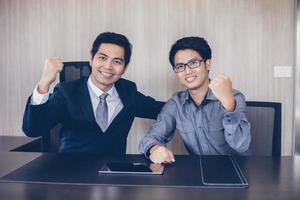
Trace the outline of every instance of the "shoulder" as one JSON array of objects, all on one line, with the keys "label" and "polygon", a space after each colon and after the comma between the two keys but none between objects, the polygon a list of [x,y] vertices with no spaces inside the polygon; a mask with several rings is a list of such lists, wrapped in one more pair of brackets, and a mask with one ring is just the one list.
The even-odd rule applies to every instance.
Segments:
[{"label": "shoulder", "polygon": [[115,83],[115,87],[118,89],[116,90],[121,89],[130,89],[137,90],[137,87],[135,82],[122,78],[121,78]]},{"label": "shoulder", "polygon": [[180,98],[180,92],[177,92],[173,94],[171,98],[169,98],[167,102],[166,102],[162,108],[162,109],[159,115],[160,117],[168,115],[169,116],[176,117],[179,110],[181,110],[182,104],[179,100],[178,95]]},{"label": "shoulder", "polygon": [[171,97],[166,103],[164,107],[166,110],[166,108],[169,109],[174,109],[181,105],[185,102],[187,93],[185,92],[187,91],[180,91],[173,93],[173,95]]},{"label": "shoulder", "polygon": [[170,97],[170,101],[175,101],[173,102],[178,103],[182,104],[186,101],[188,97],[188,93],[187,90],[182,90],[184,91],[178,91],[174,93],[173,94],[171,98]]},{"label": "shoulder", "polygon": [[239,97],[245,99],[245,97],[243,93],[238,90],[234,89],[233,90],[233,96],[235,97]]}]

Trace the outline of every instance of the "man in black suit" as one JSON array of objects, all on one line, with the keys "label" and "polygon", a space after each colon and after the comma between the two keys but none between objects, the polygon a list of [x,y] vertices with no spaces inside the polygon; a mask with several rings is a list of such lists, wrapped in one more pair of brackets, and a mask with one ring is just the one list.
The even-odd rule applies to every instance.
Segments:
[{"label": "man in black suit", "polygon": [[23,119],[23,130],[27,136],[34,137],[49,134],[50,129],[59,123],[61,124],[61,144],[59,152],[64,153],[77,153],[115,155],[121,155],[126,153],[126,145],[128,133],[135,117],[155,119],[163,106],[163,102],[155,101],[153,98],[145,96],[138,91],[135,83],[121,78],[130,60],[131,54],[131,45],[125,36],[117,33],[106,32],[100,34],[94,42],[91,50],[90,63],[93,71],[89,77],[65,83],[59,83],[54,89],[53,94],[49,95],[49,89],[51,85],[56,79],[57,75],[63,68],[63,62],[59,57],[47,58],[41,78],[34,90],[33,94],[29,97]]}]

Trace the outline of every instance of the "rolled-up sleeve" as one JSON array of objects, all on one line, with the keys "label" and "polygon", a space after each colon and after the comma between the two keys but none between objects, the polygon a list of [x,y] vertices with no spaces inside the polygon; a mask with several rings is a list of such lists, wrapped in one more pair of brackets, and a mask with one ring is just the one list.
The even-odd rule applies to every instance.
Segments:
[{"label": "rolled-up sleeve", "polygon": [[49,92],[44,94],[39,93],[37,90],[38,85],[37,85],[34,90],[31,97],[31,105],[38,105],[43,104],[47,102],[49,98],[49,94],[50,94]]}]

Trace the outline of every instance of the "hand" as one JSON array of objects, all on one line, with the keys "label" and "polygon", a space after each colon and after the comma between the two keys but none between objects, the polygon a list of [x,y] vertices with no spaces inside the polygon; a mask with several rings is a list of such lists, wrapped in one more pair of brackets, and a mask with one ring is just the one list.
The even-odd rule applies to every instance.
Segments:
[{"label": "hand", "polygon": [[233,89],[232,88],[232,83],[230,79],[227,75],[221,74],[218,75],[210,81],[209,87],[216,98],[221,102],[223,107],[229,112],[233,112],[235,108],[235,100],[232,93]]},{"label": "hand", "polygon": [[158,145],[154,145],[150,150],[150,160],[154,163],[158,164],[165,163],[171,163],[175,162],[174,156],[172,152],[170,150],[163,146]]},{"label": "hand", "polygon": [[62,60],[58,57],[51,57],[46,60],[45,63],[42,75],[40,80],[38,83],[38,92],[43,93],[47,93],[49,90],[49,88],[51,85],[56,79],[57,75],[63,68],[63,64]]},{"label": "hand", "polygon": [[149,167],[153,172],[162,172],[164,168],[164,165],[162,164],[151,163]]}]

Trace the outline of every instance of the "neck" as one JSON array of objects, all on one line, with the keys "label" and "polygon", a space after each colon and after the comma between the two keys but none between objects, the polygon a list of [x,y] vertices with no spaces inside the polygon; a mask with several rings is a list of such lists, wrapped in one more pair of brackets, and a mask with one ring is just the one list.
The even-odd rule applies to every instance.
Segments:
[{"label": "neck", "polygon": [[208,91],[209,79],[207,79],[202,85],[197,88],[193,89],[188,89],[188,91],[193,100],[196,104],[198,107],[201,104],[204,99],[207,92]]},{"label": "neck", "polygon": [[91,76],[91,80],[94,85],[103,92],[105,93],[111,89],[112,87],[112,85],[108,85],[102,84],[96,81],[93,76]]}]

